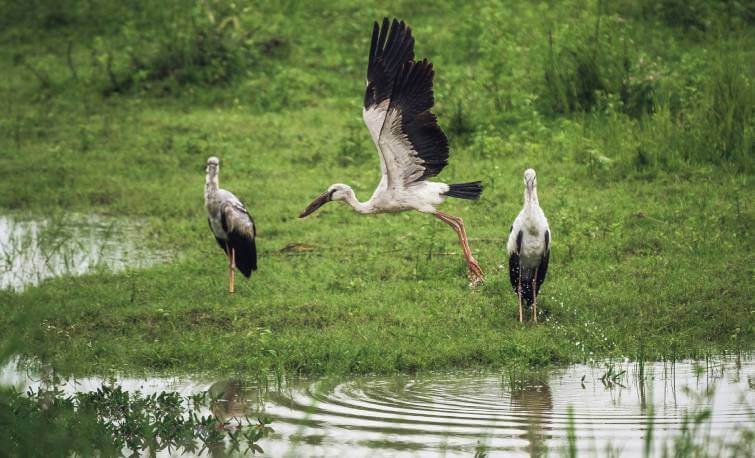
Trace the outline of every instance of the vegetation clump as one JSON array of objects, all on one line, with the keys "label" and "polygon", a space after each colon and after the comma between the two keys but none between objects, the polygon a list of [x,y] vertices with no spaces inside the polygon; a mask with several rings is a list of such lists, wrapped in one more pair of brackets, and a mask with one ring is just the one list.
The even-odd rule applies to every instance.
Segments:
[{"label": "vegetation clump", "polygon": [[223,418],[214,414],[200,415],[213,402],[206,392],[186,397],[174,392],[147,394],[125,391],[120,385],[104,385],[96,390],[67,395],[56,385],[30,390],[25,394],[6,388],[0,389],[0,437],[9,456],[57,456],[80,455],[121,456],[124,449],[134,454],[148,453],[152,455],[165,450],[169,453],[200,454],[208,450],[214,453],[264,452],[258,442],[272,431],[270,418],[258,418],[256,425],[247,419]]},{"label": "vegetation clump", "polygon": [[134,24],[130,24],[122,31],[129,43],[126,48],[128,64],[119,74],[115,74],[111,63],[108,63],[109,84],[103,89],[106,95],[131,89],[134,85],[143,88],[157,86],[168,92],[172,86],[201,85],[227,85],[254,65],[256,57],[252,31],[243,30],[233,4],[202,2],[191,8],[188,20],[167,23],[165,27],[152,29],[136,29]]}]

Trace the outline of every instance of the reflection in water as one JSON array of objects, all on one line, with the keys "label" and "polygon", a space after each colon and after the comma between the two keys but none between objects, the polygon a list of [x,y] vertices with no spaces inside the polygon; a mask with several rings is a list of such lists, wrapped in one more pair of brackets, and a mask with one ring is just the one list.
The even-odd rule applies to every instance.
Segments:
[{"label": "reflection in water", "polygon": [[[632,363],[616,365],[612,373],[625,372],[610,385],[601,382],[607,366],[578,365],[522,376],[517,383],[503,384],[500,374],[469,371],[393,377],[366,376],[347,380],[299,380],[288,382],[283,388],[267,391],[255,382],[240,380],[205,383],[182,378],[116,379],[126,389],[140,389],[144,394],[166,389],[188,394],[207,390],[212,401],[207,411],[226,421],[268,415],[276,432],[261,442],[267,456],[471,456],[482,449],[490,456],[533,456],[560,455],[566,441],[571,406],[579,456],[604,456],[608,449],[621,456],[642,456],[651,411],[653,415],[654,456],[661,456],[662,446],[673,446],[673,439],[685,434],[684,416],[711,411],[700,434],[712,442],[731,443],[742,439],[741,430],[753,431],[753,405],[755,401],[755,360],[738,362],[729,359],[705,363],[684,362],[675,364],[651,363],[641,368]],[[34,387],[37,378],[11,366],[0,369],[0,383]],[[95,389],[103,380],[87,377],[62,387],[68,393]],[[715,385],[714,395],[705,395]],[[638,379],[641,374],[644,378],[644,388]]]},{"label": "reflection in water", "polygon": [[549,385],[546,378],[540,374],[526,377],[522,384],[511,388],[511,413],[520,413],[527,418],[528,425],[526,437],[528,441],[528,452],[531,457],[545,456],[547,452],[546,442],[549,437],[547,433],[549,428],[550,413],[553,408],[553,402]]},{"label": "reflection in water", "polygon": [[254,384],[250,384],[238,379],[231,380],[222,380],[211,384],[207,391],[210,399],[210,409],[214,416],[220,420],[236,422],[253,412],[259,412],[263,410],[264,404],[263,394],[258,390]]},{"label": "reflection in water", "polygon": [[0,215],[0,289],[20,290],[29,285],[34,285],[47,278],[65,275],[79,275],[97,268],[105,268],[112,271],[119,271],[129,267],[145,267],[164,260],[165,254],[145,249],[141,223],[133,220],[111,218],[94,215],[82,215],[72,214],[57,218],[35,219],[23,219]]}]

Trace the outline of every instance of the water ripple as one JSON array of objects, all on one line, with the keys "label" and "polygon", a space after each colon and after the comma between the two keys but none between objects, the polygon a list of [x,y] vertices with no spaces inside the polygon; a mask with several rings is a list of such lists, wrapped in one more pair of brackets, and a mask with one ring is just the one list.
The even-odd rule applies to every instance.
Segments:
[{"label": "water ripple", "polygon": [[[280,390],[268,391],[252,383],[236,380],[223,380],[212,383],[176,377],[139,379],[119,377],[115,381],[127,390],[139,390],[146,394],[164,390],[179,391],[185,394],[206,391],[220,398],[209,408],[219,417],[253,418],[261,414],[272,416],[275,433],[262,444],[267,456],[470,456],[483,449],[491,456],[537,456],[562,454],[570,427],[574,428],[580,455],[604,456],[608,447],[620,451],[620,456],[641,456],[651,410],[656,453],[683,429],[685,416],[710,409],[711,415],[706,428],[714,440],[734,441],[738,427],[753,429],[755,396],[755,360],[720,359],[706,365],[693,362],[648,364],[641,368],[635,364],[618,364],[614,372],[627,371],[610,382],[600,379],[606,371],[604,366],[576,365],[561,369],[525,374],[488,373],[472,371],[424,375],[420,377],[362,377],[337,381],[327,379],[290,381]],[[12,364],[0,369],[0,384],[32,386],[37,382]],[[65,393],[94,390],[105,381],[93,376],[63,386]]]},{"label": "water ripple", "polygon": [[[610,384],[600,381],[604,368],[579,365],[536,376],[529,376],[512,385],[498,374],[466,373],[409,378],[363,377],[333,385],[316,382],[304,383],[298,388],[268,395],[265,410],[275,418],[280,442],[271,447],[282,453],[292,444],[286,438],[318,437],[317,446],[302,440],[294,443],[298,452],[308,456],[329,455],[340,451],[351,456],[421,456],[441,453],[448,456],[473,454],[482,443],[488,452],[498,451],[525,456],[564,446],[570,422],[574,425],[580,448],[595,453],[610,445],[629,457],[641,451],[651,405],[657,446],[683,429],[684,415],[692,409],[712,408],[711,433],[725,438],[732,428],[752,423],[753,391],[747,380],[755,375],[755,363],[749,360],[738,367],[732,360],[703,370],[691,362],[676,364],[672,372],[670,365],[652,364],[644,366],[645,383],[640,383],[638,366],[631,364],[621,365],[626,374]],[[714,396],[703,396],[706,388],[717,386]]]}]

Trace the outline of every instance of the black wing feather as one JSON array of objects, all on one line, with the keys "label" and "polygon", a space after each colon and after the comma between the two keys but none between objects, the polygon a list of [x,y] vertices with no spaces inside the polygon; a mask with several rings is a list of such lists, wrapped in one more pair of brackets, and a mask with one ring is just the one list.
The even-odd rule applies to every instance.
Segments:
[{"label": "black wing feather", "polygon": [[401,111],[401,122],[399,135],[404,134],[408,139],[425,169],[422,175],[411,181],[418,181],[438,175],[448,163],[449,153],[448,140],[438,124],[435,115],[429,111],[434,106],[433,82],[434,72],[432,64],[425,59],[418,62],[408,62],[403,66],[394,86],[389,110],[396,109]]},{"label": "black wing feather", "polygon": [[403,21],[399,22],[394,18],[391,24],[386,16],[380,27],[376,21],[373,26],[367,75],[368,84],[365,93],[364,105],[366,110],[372,106],[377,105],[391,97],[395,80],[404,63],[411,61],[414,57],[414,40],[411,34],[411,30]]},{"label": "black wing feather", "polygon": [[237,205],[235,208],[240,211],[248,218],[252,225],[252,229],[251,234],[236,230],[227,231],[224,211],[222,221],[224,229],[228,232],[229,244],[234,251],[235,256],[234,260],[237,268],[245,277],[250,278],[252,271],[257,271],[257,255],[255,237],[256,239],[256,225],[253,219],[247,210],[243,205],[240,209]]},{"label": "black wing feather", "polygon": [[433,85],[434,72],[431,64],[426,60],[414,62],[414,40],[410,29],[405,23],[394,18],[392,22],[384,18],[381,25],[373,24],[367,75],[368,82],[365,93],[364,106],[367,110],[390,99],[388,110],[398,110],[401,114],[401,122],[396,125],[381,127],[393,129],[393,134],[399,137],[404,137],[410,142],[419,163],[423,166],[422,174],[413,173],[405,178],[405,184],[410,184],[439,174],[449,161],[448,140],[438,124],[435,115],[429,111],[434,104]]},{"label": "black wing feather", "polygon": [[545,252],[537,272],[537,293],[539,293],[541,285],[544,283],[547,273],[549,261],[550,249],[550,235],[549,231],[545,231]]},{"label": "black wing feather", "polygon": [[223,230],[227,235],[228,231],[228,225],[226,217],[224,211],[220,211],[221,225],[223,229]]},{"label": "black wing feather", "polygon": [[516,246],[517,254],[521,253],[523,240],[523,231],[520,230],[517,235],[516,244]]},{"label": "black wing feather", "polygon": [[248,278],[253,271],[257,270],[257,256],[255,238],[235,231],[228,233],[229,239],[229,245],[234,251],[235,258],[234,259],[236,266],[241,273]]},{"label": "black wing feather", "polygon": [[541,261],[537,274],[538,275],[537,282],[537,292],[539,295],[540,287],[544,283],[547,273],[550,252],[546,251]]}]

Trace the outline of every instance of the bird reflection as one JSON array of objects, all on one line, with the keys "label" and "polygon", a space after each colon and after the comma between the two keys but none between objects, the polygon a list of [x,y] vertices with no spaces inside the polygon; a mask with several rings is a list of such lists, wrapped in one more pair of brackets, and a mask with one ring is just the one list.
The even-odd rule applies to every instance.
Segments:
[{"label": "bird reflection", "polygon": [[208,391],[212,400],[210,404],[210,410],[217,419],[223,422],[236,420],[244,418],[250,410],[250,404],[254,404],[255,393],[243,382],[238,380],[226,380],[216,382],[210,387]]},{"label": "bird reflection", "polygon": [[524,414],[528,420],[528,427],[526,437],[529,443],[528,449],[530,457],[541,457],[547,454],[546,441],[548,437],[545,431],[550,428],[548,424],[553,405],[551,391],[545,377],[526,377],[522,382],[511,390],[511,405],[512,411]]}]

